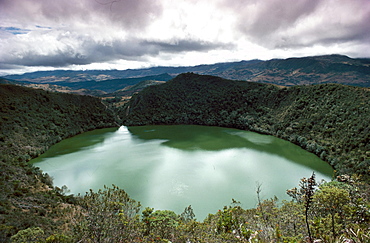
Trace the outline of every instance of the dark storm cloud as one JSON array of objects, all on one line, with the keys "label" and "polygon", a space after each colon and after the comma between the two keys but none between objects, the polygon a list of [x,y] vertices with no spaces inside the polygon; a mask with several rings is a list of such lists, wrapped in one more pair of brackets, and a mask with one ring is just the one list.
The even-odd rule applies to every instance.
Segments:
[{"label": "dark storm cloud", "polygon": [[241,1],[224,0],[221,5],[231,11],[236,15],[238,20],[237,27],[248,39],[271,49],[278,48],[287,48],[310,47],[314,45],[328,45],[341,43],[354,42],[362,43],[370,40],[370,1],[366,0],[301,0],[293,1],[289,0]]},{"label": "dark storm cloud", "polygon": [[12,64],[5,64],[0,62],[0,70],[6,70],[17,69],[21,68],[19,66]]},{"label": "dark storm cloud", "polygon": [[239,27],[243,32],[250,34],[258,38],[262,38],[267,36],[282,29],[284,29],[293,25],[298,21],[311,13],[315,10],[319,2],[318,0],[300,0],[294,1],[288,0],[290,1],[260,1],[249,4],[243,7],[249,9],[254,9],[253,17],[244,15],[240,16],[240,20]]},{"label": "dark storm cloud", "polygon": [[62,67],[67,66],[73,64],[77,64],[81,65],[90,63],[86,57],[79,53],[74,54],[70,53],[62,52],[55,53],[52,55],[41,55],[38,53],[30,52],[24,54],[23,58],[17,58],[12,60],[8,60],[7,63],[10,64],[22,66],[41,66]]},{"label": "dark storm cloud", "polygon": [[158,53],[160,52],[175,53],[189,51],[201,51],[199,52],[220,49],[231,49],[235,46],[234,45],[230,43],[218,43],[202,41],[190,40],[182,39],[184,40],[177,40],[168,42],[152,41],[143,41],[142,44],[150,49],[154,50]]},{"label": "dark storm cloud", "polygon": [[6,60],[0,61],[0,65],[5,66],[6,64],[11,65],[36,66],[42,66],[61,67],[71,65],[83,65],[98,62],[107,62],[121,59],[142,61],[149,56],[155,56],[164,53],[178,53],[190,51],[205,51],[223,48],[233,48],[233,44],[215,43],[182,39],[169,42],[156,41],[150,40],[142,40],[135,38],[127,40],[116,40],[109,42],[100,42],[89,37],[85,37],[79,47],[66,46],[62,49],[55,50],[43,55],[35,51],[30,50],[14,55],[9,55]]},{"label": "dark storm cloud", "polygon": [[0,12],[3,20],[18,20],[18,22],[23,24],[30,23],[36,25],[46,25],[65,24],[74,23],[78,24],[78,22],[94,24],[95,23],[106,22],[107,26],[112,25],[120,25],[126,28],[142,28],[146,26],[151,19],[161,15],[162,11],[162,7],[158,1],[146,0],[79,0],[77,1],[63,0],[52,1],[48,0],[0,0]]}]

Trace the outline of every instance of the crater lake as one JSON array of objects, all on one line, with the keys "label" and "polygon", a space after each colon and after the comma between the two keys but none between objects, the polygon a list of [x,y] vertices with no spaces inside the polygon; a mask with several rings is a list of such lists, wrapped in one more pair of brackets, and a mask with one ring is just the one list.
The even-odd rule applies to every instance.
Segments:
[{"label": "crater lake", "polygon": [[271,136],[229,128],[188,125],[158,126],[160,125],[100,129],[88,132],[64,140],[53,146],[45,153],[31,162],[53,178],[54,186],[67,186],[70,193],[83,195],[90,189],[97,190],[113,184],[123,189],[134,199],[141,202],[143,208],[152,207],[156,210],[172,210],[179,214],[188,206],[192,206],[197,219],[202,220],[210,213],[215,213],[226,205],[230,205],[233,199],[240,202],[243,208],[251,208],[257,206],[257,186],[261,189],[260,198],[267,199],[277,196],[280,200],[289,199],[285,190],[297,187],[301,178],[311,176],[315,171],[317,181],[323,180],[330,181],[333,173],[331,166],[314,155],[287,141]]}]

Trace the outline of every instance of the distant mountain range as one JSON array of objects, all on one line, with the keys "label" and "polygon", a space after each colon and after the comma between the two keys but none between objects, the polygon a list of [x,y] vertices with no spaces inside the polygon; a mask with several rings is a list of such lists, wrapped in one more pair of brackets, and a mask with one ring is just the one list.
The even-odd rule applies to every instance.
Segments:
[{"label": "distant mountain range", "polygon": [[6,79],[21,82],[44,84],[50,84],[66,86],[73,89],[86,89],[101,90],[107,92],[112,92],[127,87],[125,86],[134,85],[144,80],[166,81],[182,73],[190,72],[201,74],[211,75],[234,80],[240,80],[263,83],[268,83],[285,86],[333,83],[364,87],[370,87],[370,58],[360,58],[356,59],[341,55],[327,55],[325,56],[318,56],[297,58],[279,59],[274,59],[266,61],[256,60],[213,64],[182,67],[156,67],[141,69],[115,70],[98,70],[76,71],[67,70],[43,71],[21,74],[23,75],[10,75],[3,77]]}]

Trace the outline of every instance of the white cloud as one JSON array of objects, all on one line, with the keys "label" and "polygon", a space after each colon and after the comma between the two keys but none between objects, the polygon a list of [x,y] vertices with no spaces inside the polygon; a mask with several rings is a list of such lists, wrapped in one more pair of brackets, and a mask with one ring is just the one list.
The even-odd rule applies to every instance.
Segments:
[{"label": "white cloud", "polygon": [[370,56],[370,2],[366,0],[306,0],[298,1],[282,0],[248,1],[218,0],[214,1],[200,0],[164,0],[160,1],[142,0],[98,0],[94,1],[86,0],[77,1],[67,0],[52,1],[44,0],[1,0],[0,5],[0,70],[7,72],[17,67],[21,70],[32,67],[67,68],[75,68],[112,67],[120,69],[162,65],[190,65],[238,60],[279,58],[303,55],[316,55],[337,53],[359,57]]}]

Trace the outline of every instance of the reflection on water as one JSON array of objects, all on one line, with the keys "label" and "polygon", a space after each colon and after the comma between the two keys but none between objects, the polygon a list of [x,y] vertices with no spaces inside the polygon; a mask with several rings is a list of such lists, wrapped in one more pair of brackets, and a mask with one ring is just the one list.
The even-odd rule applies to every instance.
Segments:
[{"label": "reflection on water", "polygon": [[186,206],[192,205],[198,219],[202,219],[209,213],[214,213],[225,205],[229,205],[232,198],[241,202],[245,208],[254,207],[256,203],[256,183],[262,184],[262,196],[266,199],[275,195],[282,199],[287,198],[284,191],[298,185],[300,177],[308,177],[315,171],[319,179],[330,180],[332,170],[329,165],[313,155],[288,142],[269,136],[233,129],[213,127],[178,125],[180,126],[162,126],[124,127],[118,129],[104,129],[86,133],[63,141],[53,147],[41,157],[32,161],[44,171],[50,174],[54,179],[54,184],[58,186],[67,185],[72,193],[83,193],[91,189],[97,190],[105,185],[115,184],[127,191],[132,198],[141,201],[143,205],[161,209],[173,210],[177,213],[181,213]]}]

